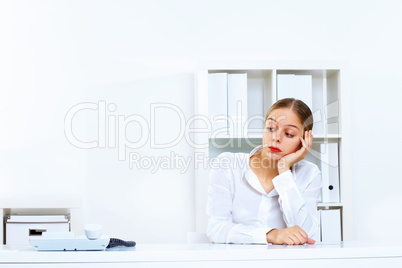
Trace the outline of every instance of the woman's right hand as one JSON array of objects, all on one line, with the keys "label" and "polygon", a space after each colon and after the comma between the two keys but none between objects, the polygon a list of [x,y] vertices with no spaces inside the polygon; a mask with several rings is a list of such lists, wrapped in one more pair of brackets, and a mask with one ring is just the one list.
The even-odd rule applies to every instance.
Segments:
[{"label": "woman's right hand", "polygon": [[296,225],[291,227],[279,230],[278,229],[274,229],[268,232],[266,236],[267,237],[267,241],[268,243],[279,244],[298,245],[307,243],[309,244],[313,244],[316,242],[312,239],[308,238],[308,236],[306,232],[298,226]]}]

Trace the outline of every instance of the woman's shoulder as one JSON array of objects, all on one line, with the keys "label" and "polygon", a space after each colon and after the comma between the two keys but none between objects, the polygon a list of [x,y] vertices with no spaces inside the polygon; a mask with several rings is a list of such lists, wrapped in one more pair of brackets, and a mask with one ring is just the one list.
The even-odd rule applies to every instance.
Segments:
[{"label": "woman's shoulder", "polygon": [[239,153],[225,152],[211,159],[210,165],[210,169],[209,178],[211,183],[217,184],[236,183],[236,178],[241,178],[245,171],[248,164],[248,154],[244,153]]},{"label": "woman's shoulder", "polygon": [[220,154],[217,157],[218,159],[223,158],[237,159],[247,157],[249,156],[249,153],[243,153],[235,152],[237,153],[229,152],[224,152]]},{"label": "woman's shoulder", "polygon": [[298,169],[303,171],[305,172],[309,172],[317,174],[321,172],[317,165],[309,161],[305,160],[302,160],[297,163]]},{"label": "woman's shoulder", "polygon": [[238,168],[242,169],[248,166],[249,154],[247,153],[241,153],[226,152],[219,154],[216,158],[212,159],[214,164],[218,164],[222,167],[225,168],[238,169]]}]

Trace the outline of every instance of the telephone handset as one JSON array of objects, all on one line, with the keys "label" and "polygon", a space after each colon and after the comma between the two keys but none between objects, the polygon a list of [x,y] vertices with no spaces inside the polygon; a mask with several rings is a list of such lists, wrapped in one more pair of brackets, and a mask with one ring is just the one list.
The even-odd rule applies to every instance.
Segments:
[{"label": "telephone handset", "polygon": [[109,248],[121,246],[128,247],[134,247],[136,244],[136,242],[132,241],[125,241],[120,239],[114,238],[110,238],[110,241],[108,246],[106,247]]},{"label": "telephone handset", "polygon": [[[102,232],[102,226],[98,224],[89,224],[84,227],[84,231],[86,236],[89,240],[93,240],[97,239],[101,236]],[[134,247],[137,243],[133,241],[125,241],[120,239],[114,238],[110,238],[109,245],[108,243],[107,248],[117,247],[119,246],[130,247]]]}]

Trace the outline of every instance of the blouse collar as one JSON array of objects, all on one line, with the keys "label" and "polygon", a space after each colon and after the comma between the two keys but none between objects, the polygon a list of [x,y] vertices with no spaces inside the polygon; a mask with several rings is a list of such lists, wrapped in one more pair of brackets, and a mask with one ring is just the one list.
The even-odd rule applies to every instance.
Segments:
[{"label": "blouse collar", "polygon": [[[247,166],[247,169],[245,173],[245,178],[250,185],[256,190],[261,193],[265,195],[267,195],[260,182],[258,178],[255,173],[251,170],[250,165],[250,158],[254,155],[260,154],[263,149],[263,148],[262,144],[252,150],[249,155]],[[268,195],[269,196],[274,196],[278,195],[278,194],[275,188]]]},{"label": "blouse collar", "polygon": [[251,157],[252,156],[258,154],[260,154],[262,152],[263,148],[263,146],[261,145],[259,145],[250,152],[250,159]]}]

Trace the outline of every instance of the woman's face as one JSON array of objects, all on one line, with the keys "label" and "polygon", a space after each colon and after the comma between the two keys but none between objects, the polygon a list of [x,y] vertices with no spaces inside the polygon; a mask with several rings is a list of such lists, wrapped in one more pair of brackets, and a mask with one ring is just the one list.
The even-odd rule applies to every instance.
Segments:
[{"label": "woman's face", "polygon": [[264,151],[270,158],[274,160],[278,160],[284,156],[291,153],[297,151],[300,147],[301,142],[299,138],[303,136],[302,122],[301,124],[299,117],[290,109],[284,108],[273,110],[269,115],[265,123],[265,127],[263,133],[263,143]]}]

